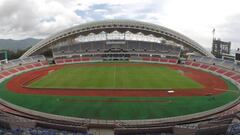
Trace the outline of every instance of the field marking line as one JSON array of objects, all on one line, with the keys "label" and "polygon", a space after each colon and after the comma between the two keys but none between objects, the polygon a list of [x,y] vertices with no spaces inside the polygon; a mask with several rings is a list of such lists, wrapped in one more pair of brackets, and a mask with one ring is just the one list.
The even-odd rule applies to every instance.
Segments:
[{"label": "field marking line", "polygon": [[116,83],[116,67],[117,67],[115,63],[114,66],[114,76],[113,83],[113,87],[116,88],[116,85],[115,87]]},{"label": "field marking line", "polygon": [[228,90],[216,88],[213,90],[220,91],[229,91],[235,93],[239,93],[239,91],[238,90],[234,90],[228,89]]},{"label": "field marking line", "polygon": [[152,102],[156,102],[167,103],[171,103],[174,101],[172,100],[153,100],[155,99],[151,100],[153,99],[148,100],[140,99],[133,100],[129,99],[131,100],[123,99],[115,99],[117,100],[110,99],[90,100],[86,99],[88,100],[80,99],[57,99],[62,101],[65,102],[106,102],[110,103],[119,102],[147,102],[145,103]]}]

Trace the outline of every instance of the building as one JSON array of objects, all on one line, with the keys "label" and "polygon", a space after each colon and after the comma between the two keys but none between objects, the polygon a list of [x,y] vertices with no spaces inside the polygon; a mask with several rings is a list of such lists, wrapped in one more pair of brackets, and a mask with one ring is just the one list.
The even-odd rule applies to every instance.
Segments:
[{"label": "building", "polygon": [[238,48],[235,54],[235,60],[240,63],[240,48]]},{"label": "building", "polygon": [[231,46],[231,42],[227,42],[223,41],[220,39],[215,39],[214,37],[212,45],[212,54],[217,58],[223,58],[223,56],[228,55],[230,54]]}]

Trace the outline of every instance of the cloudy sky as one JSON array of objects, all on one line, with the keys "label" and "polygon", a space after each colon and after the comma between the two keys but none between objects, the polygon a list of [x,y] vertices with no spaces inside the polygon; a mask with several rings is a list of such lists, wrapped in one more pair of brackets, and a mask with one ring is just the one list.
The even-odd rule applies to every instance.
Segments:
[{"label": "cloudy sky", "polygon": [[214,27],[216,30],[216,36],[227,41],[232,41],[232,47],[235,48],[240,47],[240,0],[0,0],[0,38],[22,39],[30,37],[43,38],[48,36],[56,32],[72,26],[96,20],[111,19],[133,19],[153,23],[164,26],[177,31],[195,40],[205,47],[209,48],[211,47],[212,33]]}]

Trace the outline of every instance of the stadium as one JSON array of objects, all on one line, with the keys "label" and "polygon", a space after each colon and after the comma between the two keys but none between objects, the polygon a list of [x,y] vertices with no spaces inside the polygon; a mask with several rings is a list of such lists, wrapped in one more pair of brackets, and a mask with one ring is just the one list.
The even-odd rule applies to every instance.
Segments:
[{"label": "stadium", "polygon": [[131,20],[104,20],[83,24],[58,32],[36,44],[22,55],[19,59],[11,60],[2,65],[0,72],[0,126],[13,130],[18,133],[28,130],[34,133],[36,129],[40,130],[51,129],[55,132],[62,131],[83,134],[114,134],[118,135],[131,134],[157,134],[172,135],[176,134],[183,135],[191,134],[204,135],[217,135],[237,132],[239,118],[240,72],[240,66],[231,61],[216,58],[198,43],[180,33],[165,27],[149,23]]}]

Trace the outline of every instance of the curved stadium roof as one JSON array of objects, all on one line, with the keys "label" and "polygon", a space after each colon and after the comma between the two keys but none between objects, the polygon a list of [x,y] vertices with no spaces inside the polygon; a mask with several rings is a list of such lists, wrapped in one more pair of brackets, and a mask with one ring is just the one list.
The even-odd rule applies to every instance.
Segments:
[{"label": "curved stadium roof", "polygon": [[151,34],[157,37],[163,37],[168,40],[173,40],[173,41],[191,49],[196,52],[197,52],[202,55],[205,56],[213,57],[213,55],[205,49],[199,44],[191,39],[173,30],[169,29],[165,27],[154,24],[143,22],[132,20],[105,20],[101,21],[96,21],[78,25],[64,30],[52,35],[36,44],[22,55],[21,58],[22,58],[40,53],[42,51],[46,50],[60,42],[65,41],[68,39],[72,39],[76,38],[81,35],[86,35],[90,33],[99,33],[103,31],[110,32],[116,30],[124,32],[129,31],[137,33],[137,32],[141,32],[147,34]]}]

